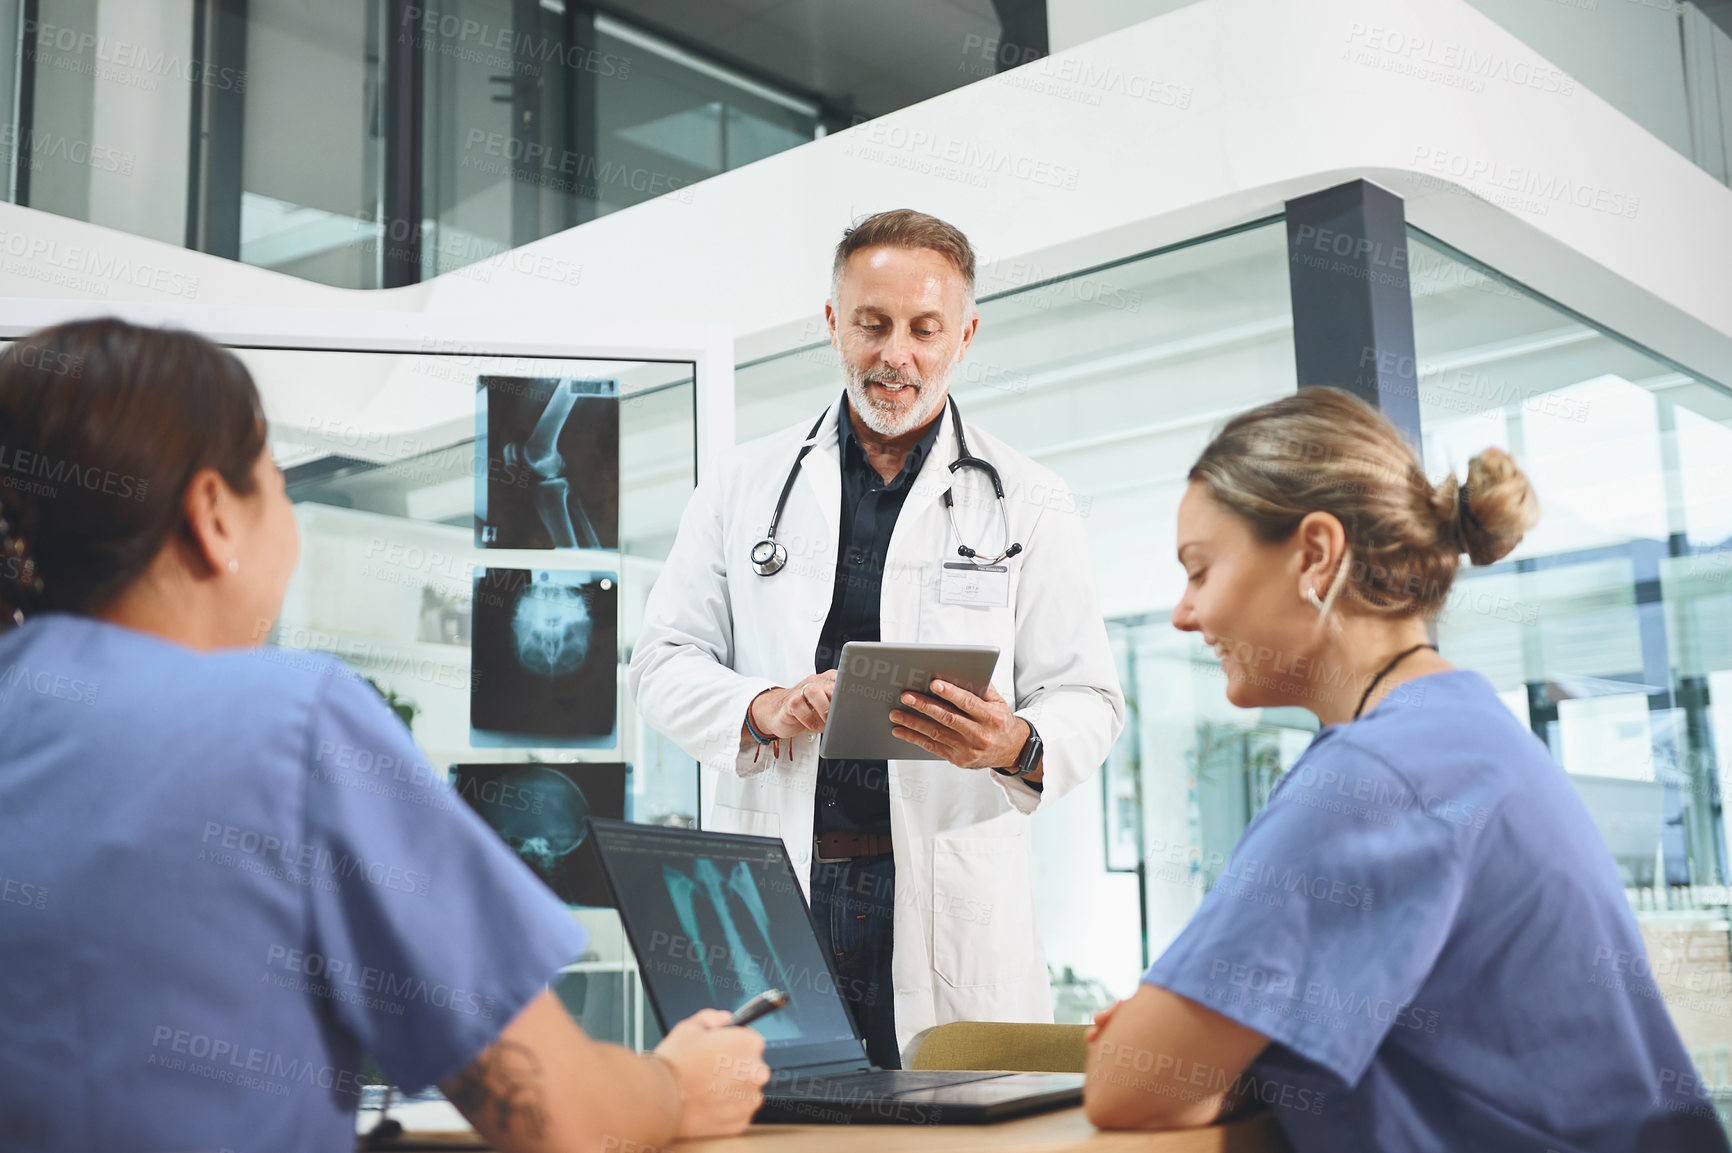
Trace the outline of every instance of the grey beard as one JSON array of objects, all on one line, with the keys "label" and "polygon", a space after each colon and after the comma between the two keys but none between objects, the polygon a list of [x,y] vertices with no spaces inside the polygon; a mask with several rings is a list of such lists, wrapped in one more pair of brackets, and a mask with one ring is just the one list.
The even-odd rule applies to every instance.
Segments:
[{"label": "grey beard", "polygon": [[947,396],[947,388],[952,372],[948,371],[936,379],[908,380],[909,385],[918,389],[915,405],[902,417],[898,418],[878,407],[867,392],[868,376],[849,367],[845,369],[847,393],[853,410],[874,433],[887,438],[900,436],[922,426],[936,414]]}]

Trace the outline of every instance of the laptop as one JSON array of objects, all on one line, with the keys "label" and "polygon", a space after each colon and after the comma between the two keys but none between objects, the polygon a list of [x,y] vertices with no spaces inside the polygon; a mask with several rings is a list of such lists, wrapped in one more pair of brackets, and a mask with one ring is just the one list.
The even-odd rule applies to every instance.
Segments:
[{"label": "laptop", "polygon": [[791,996],[787,1007],[752,1024],[765,1038],[765,1060],[772,1072],[756,1122],[801,1123],[980,1124],[1081,1104],[1082,1074],[885,1070],[874,1067],[837,986],[837,979],[781,840],[592,819],[592,835],[638,963],[646,995],[663,1031],[701,1008],[733,1009],[765,989],[781,988]]}]

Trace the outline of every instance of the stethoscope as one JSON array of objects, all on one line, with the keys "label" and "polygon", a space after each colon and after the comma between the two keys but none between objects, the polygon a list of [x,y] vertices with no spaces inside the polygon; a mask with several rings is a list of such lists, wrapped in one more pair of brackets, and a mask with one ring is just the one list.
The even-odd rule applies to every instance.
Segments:
[{"label": "stethoscope", "polygon": [[[784,482],[766,536],[751,548],[750,558],[753,569],[760,576],[769,577],[782,570],[787,560],[787,550],[776,538],[779,522],[804,458],[815,445],[818,431],[828,415],[827,410],[812,426]],[[960,453],[948,467],[953,475],[963,468],[975,468],[984,472],[990,480],[998,503],[1004,540],[1010,542],[1010,529],[1004,489],[998,472],[990,462],[974,456],[969,452],[958,407],[952,395],[949,404]],[[979,568],[995,565],[1022,552],[1022,543],[1012,543],[996,556],[984,559],[975,549],[959,543],[958,554]],[[947,487],[942,496],[953,534],[959,542],[963,539],[955,518],[953,488]],[[838,407],[838,420],[847,418],[839,406],[845,403],[845,395]]]}]

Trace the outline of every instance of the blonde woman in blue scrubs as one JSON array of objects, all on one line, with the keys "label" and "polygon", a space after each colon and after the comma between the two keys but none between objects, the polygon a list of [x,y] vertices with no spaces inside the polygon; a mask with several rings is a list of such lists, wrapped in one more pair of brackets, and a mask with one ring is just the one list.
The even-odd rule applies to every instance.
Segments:
[{"label": "blonde woman in blue scrubs", "polygon": [[195,336],[106,320],[76,323],[26,336],[0,356],[0,800],[0,1145],[10,1153],[223,1149],[243,1153],[352,1150],[364,1059],[405,1089],[438,1084],[494,1148],[516,1153],[650,1149],[678,1136],[737,1134],[761,1102],[763,1038],[712,1009],[679,1024],[648,1057],[587,1039],[546,984],[586,943],[570,914],[434,772],[376,693],[337,660],[259,647],[278,611],[298,552],[298,534],[252,380],[234,356]]},{"label": "blonde woman in blue scrubs", "polygon": [[1430,645],[1426,625],[1445,604],[1461,555],[1486,565],[1509,553],[1539,516],[1532,488],[1505,452],[1489,448],[1471,460],[1465,480],[1430,485],[1413,451],[1384,417],[1344,392],[1312,387],[1232,419],[1193,466],[1178,515],[1178,556],[1188,580],[1172,622],[1219,652],[1231,702],[1241,707],[1306,707],[1324,726],[1242,835],[1220,879],[1132,997],[1096,1018],[1086,1092],[1087,1113],[1099,1127],[1156,1129],[1203,1124],[1261,1103],[1271,1109],[1297,1153],[1380,1150],[1492,1153],[1724,1153],[1728,1143],[1661,999],[1607,975],[1645,952],[1611,856],[1567,777],[1479,674],[1455,668]]}]

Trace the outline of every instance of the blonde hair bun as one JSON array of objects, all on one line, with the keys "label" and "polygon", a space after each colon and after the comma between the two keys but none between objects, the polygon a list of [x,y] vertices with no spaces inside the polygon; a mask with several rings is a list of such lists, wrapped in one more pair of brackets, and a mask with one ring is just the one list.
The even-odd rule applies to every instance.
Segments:
[{"label": "blonde hair bun", "polygon": [[1505,450],[1490,446],[1470,459],[1465,483],[1452,474],[1434,489],[1431,505],[1439,520],[1439,541],[1452,543],[1477,566],[1490,565],[1511,552],[1539,519],[1539,506],[1532,485]]},{"label": "blonde hair bun", "polygon": [[1259,540],[1274,544],[1288,540],[1306,515],[1324,511],[1341,522],[1346,536],[1347,552],[1324,602],[1326,609],[1339,601],[1360,612],[1383,616],[1434,615],[1443,607],[1464,551],[1475,564],[1488,564],[1509,553],[1538,519],[1538,503],[1528,482],[1506,451],[1490,447],[1474,457],[1467,470],[1465,499],[1455,476],[1434,488],[1412,446],[1385,415],[1351,393],[1328,387],[1307,387],[1230,419],[1193,465],[1187,480],[1202,483],[1216,502],[1245,520]]}]

